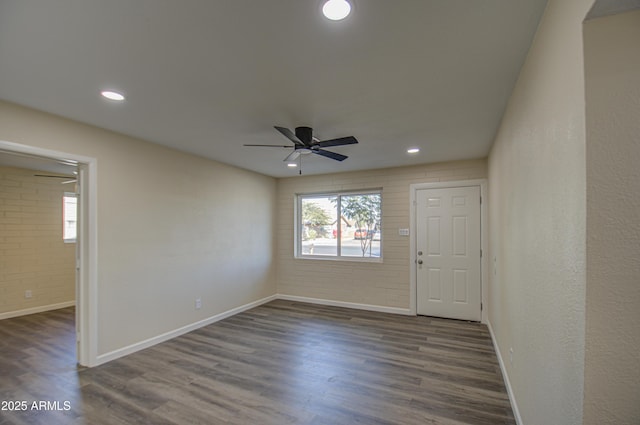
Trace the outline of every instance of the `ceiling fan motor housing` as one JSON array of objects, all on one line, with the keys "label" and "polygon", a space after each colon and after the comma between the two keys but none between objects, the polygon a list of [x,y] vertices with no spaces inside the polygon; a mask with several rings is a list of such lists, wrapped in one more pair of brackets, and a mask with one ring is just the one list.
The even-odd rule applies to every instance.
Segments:
[{"label": "ceiling fan motor housing", "polygon": [[309,127],[302,126],[300,127],[296,127],[295,129],[295,133],[296,137],[306,145],[310,145],[312,142],[312,136],[313,130]]}]

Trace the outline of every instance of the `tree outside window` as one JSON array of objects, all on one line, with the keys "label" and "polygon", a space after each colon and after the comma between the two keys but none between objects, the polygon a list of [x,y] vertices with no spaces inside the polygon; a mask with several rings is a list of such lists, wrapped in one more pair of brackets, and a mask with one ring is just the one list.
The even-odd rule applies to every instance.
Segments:
[{"label": "tree outside window", "polygon": [[381,196],[378,192],[377,194],[366,194],[341,196],[340,206],[342,215],[355,224],[357,235],[354,231],[354,239],[359,240],[362,254],[362,257],[373,257],[372,250],[375,240],[380,241],[381,219]]}]

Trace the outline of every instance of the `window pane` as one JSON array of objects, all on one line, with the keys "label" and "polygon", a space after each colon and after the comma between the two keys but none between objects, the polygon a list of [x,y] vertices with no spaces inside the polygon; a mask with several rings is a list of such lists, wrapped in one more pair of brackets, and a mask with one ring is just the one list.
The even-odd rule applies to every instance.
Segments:
[{"label": "window pane", "polygon": [[74,196],[63,196],[63,239],[66,241],[75,241],[77,233],[77,198]]},{"label": "window pane", "polygon": [[341,255],[347,257],[374,257],[379,258],[381,255],[380,249],[381,243],[381,194],[363,194],[361,195],[345,195],[341,196],[341,212],[343,220],[343,228],[345,220],[347,223],[347,231],[342,233],[341,248]]},{"label": "window pane", "polygon": [[315,197],[303,197],[301,200],[301,227],[300,231],[301,255],[322,255],[337,256],[337,241],[336,237],[337,225],[337,210],[335,197],[325,196],[319,196]]}]

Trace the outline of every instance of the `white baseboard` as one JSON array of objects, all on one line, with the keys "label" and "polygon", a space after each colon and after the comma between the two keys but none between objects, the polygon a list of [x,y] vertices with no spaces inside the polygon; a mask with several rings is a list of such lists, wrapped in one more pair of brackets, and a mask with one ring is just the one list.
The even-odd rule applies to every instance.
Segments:
[{"label": "white baseboard", "polygon": [[224,319],[234,315],[277,299],[277,296],[274,295],[240,306],[224,312],[185,326],[148,339],[98,356],[94,367],[116,359],[177,337],[200,328]]},{"label": "white baseboard", "polygon": [[517,425],[523,425],[523,424],[512,388],[510,382],[508,374],[500,352],[494,332],[492,327],[490,321],[487,321],[487,325],[489,330],[494,348],[494,350],[496,353],[507,391]]},{"label": "white baseboard", "polygon": [[276,299],[309,303],[323,305],[340,307],[372,311],[404,315],[412,315],[410,309],[380,306],[376,305],[363,304],[331,300],[289,295],[281,294],[276,295]]},{"label": "white baseboard", "polygon": [[0,320],[12,318],[22,316],[48,311],[55,310],[68,307],[75,306],[76,304],[75,300],[59,303],[36,307],[20,310],[2,313],[0,313]]}]

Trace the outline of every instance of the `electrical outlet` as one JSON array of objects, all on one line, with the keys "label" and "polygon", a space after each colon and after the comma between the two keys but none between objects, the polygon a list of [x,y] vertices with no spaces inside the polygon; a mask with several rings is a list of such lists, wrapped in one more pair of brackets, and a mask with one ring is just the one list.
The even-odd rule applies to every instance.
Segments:
[{"label": "electrical outlet", "polygon": [[199,297],[195,299],[195,309],[197,310],[201,309],[202,305],[202,302],[200,297]]},{"label": "electrical outlet", "polygon": [[510,364],[513,364],[513,350],[512,346],[509,350],[509,356]]},{"label": "electrical outlet", "polygon": [[25,298],[27,299],[32,298],[32,291],[30,290],[26,290],[25,293]]}]

